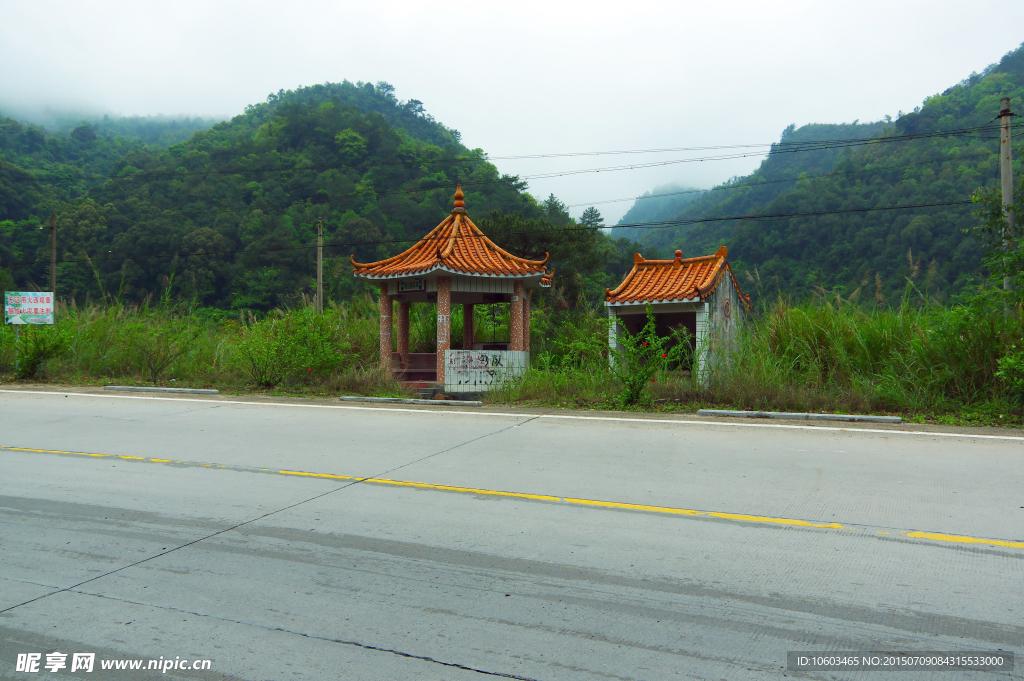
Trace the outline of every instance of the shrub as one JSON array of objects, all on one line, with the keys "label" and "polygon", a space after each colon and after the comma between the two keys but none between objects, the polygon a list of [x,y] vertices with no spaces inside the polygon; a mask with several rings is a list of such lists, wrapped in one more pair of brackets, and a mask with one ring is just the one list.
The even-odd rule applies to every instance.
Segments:
[{"label": "shrub", "polygon": [[174,318],[137,319],[121,329],[121,334],[125,341],[124,345],[129,351],[130,362],[134,367],[146,380],[157,383],[162,375],[174,362],[191,349],[202,331],[201,327],[192,325],[186,320]]},{"label": "shrub", "polygon": [[275,315],[260,321],[251,318],[249,324],[240,329],[238,342],[234,349],[233,361],[249,378],[257,387],[273,387],[287,379],[305,381],[307,373],[327,374],[343,369],[347,363],[352,345],[346,335],[337,310],[319,316],[311,306],[287,312],[277,311]]},{"label": "shrub", "polygon": [[36,377],[45,362],[59,358],[67,352],[69,340],[69,329],[67,325],[33,325],[25,328],[19,335],[17,346],[17,362],[16,377],[20,379]]},{"label": "shrub", "polygon": [[997,361],[999,368],[996,374],[1002,380],[1015,404],[1020,405],[1024,400],[1024,351],[1015,344],[1007,355]]},{"label": "shrub", "polygon": [[656,331],[656,322],[652,306],[648,305],[646,310],[647,320],[644,327],[636,334],[631,334],[623,328],[618,335],[617,346],[613,352],[611,367],[612,376],[621,387],[618,398],[621,406],[633,406],[643,401],[646,389],[660,377],[665,380],[670,365],[678,364],[690,348],[689,339],[678,334],[668,337],[659,336]]}]

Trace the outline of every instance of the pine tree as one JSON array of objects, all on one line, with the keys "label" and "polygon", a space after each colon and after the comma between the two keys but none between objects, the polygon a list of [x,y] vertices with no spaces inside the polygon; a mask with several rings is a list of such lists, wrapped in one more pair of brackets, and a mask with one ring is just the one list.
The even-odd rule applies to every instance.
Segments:
[{"label": "pine tree", "polygon": [[581,216],[580,223],[586,227],[595,228],[600,228],[604,226],[604,220],[599,210],[592,206],[586,209]]}]

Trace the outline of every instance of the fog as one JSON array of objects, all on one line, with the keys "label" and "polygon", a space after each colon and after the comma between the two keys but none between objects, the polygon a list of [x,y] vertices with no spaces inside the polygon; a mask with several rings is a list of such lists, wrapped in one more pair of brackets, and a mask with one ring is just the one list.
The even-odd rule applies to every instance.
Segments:
[{"label": "fog", "polygon": [[[289,3],[193,1],[154,3],[96,0],[89,3],[7,0],[0,25],[0,111],[35,117],[66,109],[95,114],[230,117],[278,90],[327,81],[388,81],[401,99],[419,99],[433,117],[463,133],[463,142],[495,156],[772,143],[789,123],[870,121],[907,110],[997,60],[1024,40],[1024,4],[988,2],[778,2],[684,3],[540,2],[451,4],[402,1],[367,3],[299,1]],[[759,156],[724,161],[701,161],[528,180],[531,193],[542,198],[553,192],[579,215],[588,204],[635,197],[662,184],[708,187],[756,168]],[[714,152],[669,152],[495,161],[502,172],[531,176],[704,156]],[[598,204],[608,223],[616,221],[631,205],[629,200]]]}]

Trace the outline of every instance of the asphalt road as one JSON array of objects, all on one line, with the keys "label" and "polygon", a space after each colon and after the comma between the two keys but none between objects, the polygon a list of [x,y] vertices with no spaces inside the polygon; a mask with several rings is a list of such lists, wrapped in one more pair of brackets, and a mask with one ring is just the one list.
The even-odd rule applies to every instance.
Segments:
[{"label": "asphalt road", "polygon": [[[1022,678],[1024,650],[1024,432],[817,425],[467,409],[362,407],[326,401],[195,399],[0,391],[0,678],[201,679],[555,679],[1008,678],[986,672],[793,672],[786,669],[787,650],[1003,650],[1021,656],[1010,678]],[[101,660],[210,660],[210,670],[103,671]],[[70,673],[72,653],[96,653],[95,671]],[[16,672],[17,654],[40,653],[39,673]],[[43,666],[50,652],[68,653],[67,668],[49,673]]]}]

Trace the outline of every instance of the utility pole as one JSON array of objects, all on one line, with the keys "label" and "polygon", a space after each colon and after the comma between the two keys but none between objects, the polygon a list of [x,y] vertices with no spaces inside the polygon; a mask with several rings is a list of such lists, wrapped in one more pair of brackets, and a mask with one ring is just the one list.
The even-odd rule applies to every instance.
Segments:
[{"label": "utility pole", "polygon": [[317,228],[318,232],[317,241],[317,294],[316,298],[317,304],[317,313],[323,315],[323,289],[322,266],[323,234],[323,222],[322,218],[317,218]]},{"label": "utility pole", "polygon": [[[1012,207],[1014,203],[1012,173],[1012,145],[1011,120],[1014,115],[1010,108],[1010,98],[1006,97],[1001,99],[1001,110],[999,116],[1001,120],[1000,143],[1001,179],[1002,199],[1007,215],[1007,220],[1003,234],[1003,246],[1009,252],[1011,238],[1013,233],[1015,216]],[[1007,275],[1003,280],[1004,290],[1011,290],[1011,278]]]},{"label": "utility pole", "polygon": [[54,298],[53,302],[56,303],[56,218],[55,213],[51,213],[49,226],[50,230],[50,288]]}]

